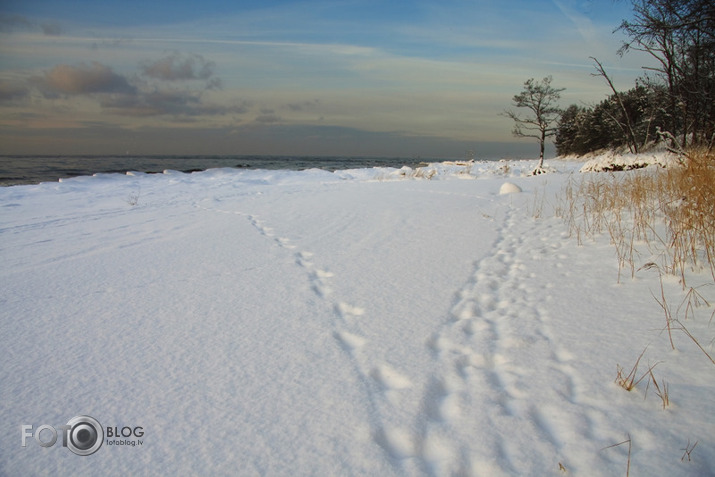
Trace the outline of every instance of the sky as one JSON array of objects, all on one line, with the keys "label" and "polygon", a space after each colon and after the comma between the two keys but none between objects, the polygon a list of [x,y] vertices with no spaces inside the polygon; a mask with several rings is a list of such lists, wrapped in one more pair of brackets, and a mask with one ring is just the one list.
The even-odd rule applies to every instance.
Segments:
[{"label": "sky", "polygon": [[0,0],[0,154],[124,154],[378,156],[441,158],[464,157],[468,150],[483,158],[538,156],[538,146],[531,140],[511,136],[513,122],[502,115],[527,79],[553,76],[553,86],[565,88],[559,104],[594,104],[610,93],[604,79],[595,77],[591,56],[600,59],[620,89],[630,88],[648,60],[634,52],[621,57],[616,53],[625,37],[613,30],[631,14],[629,2],[614,0],[414,0],[245,0],[118,0]]}]

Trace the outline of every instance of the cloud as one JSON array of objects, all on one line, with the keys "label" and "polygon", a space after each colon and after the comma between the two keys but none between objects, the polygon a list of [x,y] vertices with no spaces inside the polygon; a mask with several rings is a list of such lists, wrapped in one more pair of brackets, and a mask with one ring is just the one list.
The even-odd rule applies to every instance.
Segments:
[{"label": "cloud", "polygon": [[306,101],[286,104],[285,107],[292,111],[296,112],[300,111],[307,110],[317,107],[320,103],[320,99],[314,99],[312,100]]},{"label": "cloud", "polygon": [[35,78],[35,82],[45,93],[64,94],[72,95],[98,93],[132,93],[136,91],[135,87],[131,85],[125,77],[116,73],[109,67],[93,61],[90,65],[83,63],[77,66],[67,65],[58,65],[48,72],[41,78]]},{"label": "cloud", "polygon": [[245,154],[297,155],[410,157],[435,158],[463,158],[466,150],[475,150],[479,158],[497,158],[506,152],[512,157],[533,157],[539,152],[532,142],[509,143],[462,141],[437,136],[423,135],[415,136],[397,132],[372,132],[357,128],[278,124],[264,125],[252,123],[236,126],[212,126],[197,122],[188,124],[164,126],[123,127],[113,123],[100,121],[83,124],[87,127],[67,127],[66,122],[49,127],[30,128],[15,126],[0,127],[0,154],[122,154],[130,148],[132,154],[209,154],[226,155]]},{"label": "cloud", "polygon": [[25,17],[20,15],[16,15],[0,14],[0,32],[10,32],[20,30],[29,30],[33,29],[34,25],[30,20]]},{"label": "cloud", "polygon": [[213,76],[215,67],[215,63],[207,60],[202,56],[197,54],[185,55],[178,52],[174,52],[169,55],[154,61],[141,63],[141,69],[143,74],[151,78],[169,81],[192,80],[207,80]]},{"label": "cloud", "polygon": [[25,86],[16,82],[3,80],[0,80],[0,102],[7,102],[25,99],[29,96],[30,90]]},{"label": "cloud", "polygon": [[0,14],[0,32],[28,31],[41,30],[46,36],[56,36],[61,35],[63,31],[61,26],[57,23],[53,22],[39,24],[21,15]]},{"label": "cloud", "polygon": [[554,4],[561,12],[574,26],[583,39],[589,44],[596,44],[600,42],[599,33],[594,26],[591,20],[586,15],[590,7],[589,2],[581,3],[565,0],[552,0]]},{"label": "cloud", "polygon": [[[198,55],[187,55],[173,53],[161,59],[140,65],[143,74],[127,76],[115,72],[111,67],[95,61],[90,64],[84,63],[77,65],[60,64],[45,72],[43,76],[30,77],[23,82],[0,82],[0,101],[8,102],[28,97],[32,92],[39,93],[46,99],[70,99],[82,96],[97,103],[105,113],[137,118],[169,116],[175,121],[188,119],[200,116],[220,116],[230,114],[246,114],[250,109],[250,103],[233,100],[221,103],[210,102],[211,92],[222,90],[221,79],[212,75],[215,64]],[[183,83],[178,87],[176,81],[192,79],[207,81],[201,87],[191,83]]]},{"label": "cloud", "polygon": [[233,127],[230,137],[225,137],[225,143],[216,136],[215,144],[218,149],[225,144],[235,148],[235,143],[240,143],[243,154],[307,155],[324,155],[380,156],[438,158],[463,158],[467,150],[476,150],[479,158],[497,158],[506,150],[520,157],[534,157],[535,145],[528,142],[488,142],[464,141],[428,134],[413,135],[398,131],[370,131],[360,128],[320,125],[282,124],[261,124],[252,123]]},{"label": "cloud", "polygon": [[144,117],[155,116],[168,114],[172,115],[185,114],[200,103],[200,98],[196,95],[189,92],[181,91],[154,91],[148,93],[126,94],[112,95],[102,100],[101,103],[102,108],[109,110],[114,113],[125,116]]},{"label": "cloud", "polygon": [[268,124],[272,124],[281,122],[282,120],[283,119],[279,116],[275,114],[271,113],[267,114],[263,114],[256,117],[255,120],[256,123]]},{"label": "cloud", "polygon": [[249,111],[249,104],[245,102],[233,104],[216,104],[203,101],[200,93],[186,90],[156,90],[149,92],[138,92],[134,94],[126,94],[110,95],[101,101],[102,108],[117,115],[136,117],[147,117],[167,115],[177,117],[190,117],[206,115],[213,116],[232,114],[244,114]]},{"label": "cloud", "polygon": [[59,24],[55,23],[45,23],[40,25],[41,28],[44,34],[48,36],[60,36],[63,32],[62,28]]},{"label": "cloud", "polygon": [[205,87],[206,90],[222,90],[223,88],[223,83],[221,79],[217,77],[213,77],[208,80]]}]

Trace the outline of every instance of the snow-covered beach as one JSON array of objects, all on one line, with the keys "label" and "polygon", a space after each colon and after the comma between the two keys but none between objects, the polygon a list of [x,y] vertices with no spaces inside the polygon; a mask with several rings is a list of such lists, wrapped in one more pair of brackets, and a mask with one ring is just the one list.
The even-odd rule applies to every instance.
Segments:
[{"label": "snow-covered beach", "polygon": [[[618,260],[607,235],[579,245],[555,210],[567,181],[579,179],[583,162],[552,160],[549,175],[526,177],[535,161],[435,164],[425,168],[285,171],[216,169],[189,174],[102,174],[37,185],[0,188],[0,351],[0,414],[5,430],[0,438],[0,475],[520,475],[715,475],[715,367],[684,333],[675,333],[676,351],[671,351],[665,331],[658,274],[646,269],[618,281]],[[105,435],[102,447],[90,456],[77,456],[58,442],[45,448],[51,433],[24,438],[23,425],[60,427],[79,415],[90,415],[109,429],[142,429],[118,440]],[[628,372],[645,349],[638,376],[652,366],[656,377],[667,382],[671,404],[665,409],[646,379],[630,393],[614,383],[618,364]],[[712,352],[712,305],[692,310],[687,327]],[[686,293],[674,277],[665,277],[665,288],[675,309]],[[691,272],[689,286],[713,282],[709,274]],[[713,286],[702,286],[698,293],[715,304]]]}]

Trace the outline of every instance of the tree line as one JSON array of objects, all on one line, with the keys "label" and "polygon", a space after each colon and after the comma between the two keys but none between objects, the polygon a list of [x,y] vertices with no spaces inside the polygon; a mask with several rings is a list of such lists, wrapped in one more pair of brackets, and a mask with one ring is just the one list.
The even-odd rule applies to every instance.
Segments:
[{"label": "tree line", "polygon": [[[657,66],[644,68],[645,72],[636,82],[634,87],[626,91],[617,91],[607,72],[598,59],[594,58],[595,76],[603,76],[612,93],[596,105],[582,106],[574,104],[560,111],[553,125],[543,126],[547,133],[554,136],[558,155],[580,155],[603,149],[627,149],[635,153],[660,142],[665,142],[668,147],[679,150],[692,145],[703,145],[711,149],[715,140],[715,3],[711,0],[630,0],[633,8],[633,18],[622,22],[616,31],[623,31],[627,38],[618,53],[624,55],[631,51],[641,51],[651,55]],[[511,112],[506,114],[517,122],[514,135],[530,137],[518,128],[522,118]],[[551,77],[543,79],[542,86],[550,87]],[[514,106],[522,107],[518,100],[519,95],[514,97]],[[555,100],[562,89],[556,89]],[[544,136],[540,138],[542,146]]]}]

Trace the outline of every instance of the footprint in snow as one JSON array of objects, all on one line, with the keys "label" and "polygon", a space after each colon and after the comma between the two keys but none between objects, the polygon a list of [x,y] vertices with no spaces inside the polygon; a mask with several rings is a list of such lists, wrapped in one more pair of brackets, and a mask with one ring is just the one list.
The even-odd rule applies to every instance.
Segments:
[{"label": "footprint in snow", "polygon": [[367,341],[364,337],[345,331],[337,331],[333,334],[340,342],[343,347],[347,350],[350,351],[361,348],[365,345]]},{"label": "footprint in snow", "polygon": [[365,311],[363,308],[351,305],[345,302],[339,302],[335,308],[337,313],[340,317],[344,319],[353,316],[360,316],[364,315]]},{"label": "footprint in snow", "polygon": [[312,266],[312,262],[309,260],[313,257],[313,253],[309,252],[300,252],[295,255],[296,259],[296,263],[302,267],[307,268]]},{"label": "footprint in snow", "polygon": [[380,429],[374,436],[375,442],[383,448],[391,456],[396,459],[404,459],[415,455],[415,447],[411,434],[405,430],[398,428]]},{"label": "footprint in snow", "polygon": [[315,275],[316,277],[321,279],[324,278],[329,278],[334,276],[335,275],[331,272],[319,269],[315,271]]},{"label": "footprint in snow", "polygon": [[386,389],[405,389],[412,386],[411,380],[394,369],[387,365],[380,365],[372,370],[370,374],[379,384]]}]

